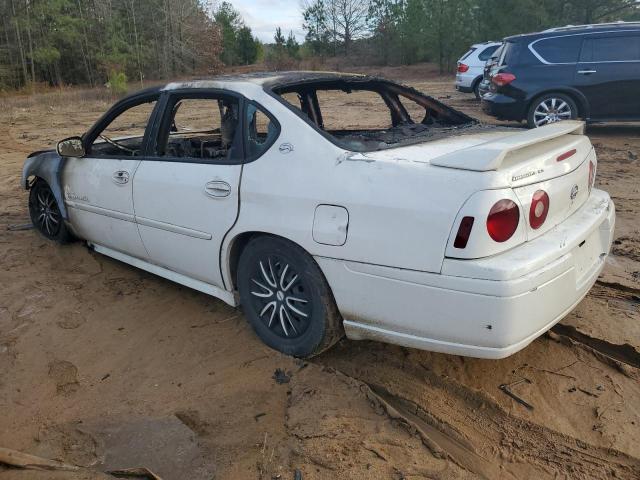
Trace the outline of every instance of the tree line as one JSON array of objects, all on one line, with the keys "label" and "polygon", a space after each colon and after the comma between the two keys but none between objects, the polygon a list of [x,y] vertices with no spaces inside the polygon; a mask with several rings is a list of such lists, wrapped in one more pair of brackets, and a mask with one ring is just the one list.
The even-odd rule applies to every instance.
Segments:
[{"label": "tree line", "polygon": [[210,1],[192,0],[0,0],[0,89],[12,89],[35,83],[44,82],[52,85],[75,84],[101,85],[106,83],[119,84],[127,79],[143,84],[145,79],[169,78],[188,74],[212,74],[220,71],[222,66],[254,63],[258,57],[260,44],[230,3],[215,4]]},{"label": "tree line", "polygon": [[640,2],[636,0],[305,0],[303,4],[304,27],[306,34],[305,45],[315,55],[352,55],[370,63],[391,64],[409,64],[424,61],[436,62],[442,72],[451,70],[459,56],[473,43],[491,40],[499,40],[509,35],[524,33],[570,24],[586,24],[620,20],[640,20]]},{"label": "tree line", "polygon": [[438,63],[442,72],[451,70],[456,60],[474,42],[500,39],[507,35],[534,31],[554,26],[620,20],[640,20],[640,0],[302,0],[301,12],[306,40],[300,45],[292,32],[284,33],[277,27],[272,43],[261,44],[231,2],[214,0],[0,0],[0,90],[15,89],[39,83],[54,85],[72,84],[103,85],[119,88],[128,81],[143,84],[146,79],[170,78],[187,75],[208,75],[220,72],[224,66],[245,65],[263,61],[266,68],[296,68],[300,60],[333,57],[346,57],[354,62],[397,65],[426,61]]}]

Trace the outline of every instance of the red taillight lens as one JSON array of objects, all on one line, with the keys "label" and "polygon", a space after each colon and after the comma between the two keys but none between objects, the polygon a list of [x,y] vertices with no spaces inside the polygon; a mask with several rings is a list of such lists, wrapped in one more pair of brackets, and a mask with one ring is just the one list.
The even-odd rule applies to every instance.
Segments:
[{"label": "red taillight lens", "polygon": [[514,75],[510,73],[498,73],[492,77],[492,82],[499,87],[507,85],[512,82],[516,79],[515,75]]},{"label": "red taillight lens", "polygon": [[542,190],[537,190],[533,195],[532,201],[529,214],[529,223],[532,229],[538,229],[546,220],[549,209],[550,200],[548,194]]},{"label": "red taillight lens", "polygon": [[595,178],[595,167],[594,163],[590,160],[589,167],[589,173],[588,186],[589,194],[594,184]]},{"label": "red taillight lens", "polygon": [[461,73],[467,72],[469,68],[469,66],[465,64],[461,63],[459,63],[457,69],[458,72]]},{"label": "red taillight lens", "polygon": [[462,220],[459,227],[454,243],[454,248],[464,249],[468,242],[473,225],[474,221],[474,217],[469,216],[465,216]]},{"label": "red taillight lens", "polygon": [[558,156],[556,160],[559,162],[571,157],[572,156],[576,153],[577,150],[576,149],[572,149]]},{"label": "red taillight lens", "polygon": [[514,234],[518,226],[520,214],[518,206],[512,200],[506,199],[502,199],[495,203],[492,207],[487,218],[487,230],[492,239],[497,242],[505,242]]}]

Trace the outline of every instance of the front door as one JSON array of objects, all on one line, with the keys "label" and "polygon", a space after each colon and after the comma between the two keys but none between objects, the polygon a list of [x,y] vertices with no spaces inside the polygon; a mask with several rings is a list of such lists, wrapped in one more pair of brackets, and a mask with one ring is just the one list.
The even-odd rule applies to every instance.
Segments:
[{"label": "front door", "polygon": [[228,94],[213,92],[200,93],[173,91],[168,96],[164,114],[154,143],[152,155],[141,162],[133,178],[133,196],[136,219],[141,237],[148,254],[150,262],[224,289],[219,262],[220,247],[224,237],[236,221],[239,205],[239,187],[243,157],[239,99]]},{"label": "front door", "polygon": [[90,242],[108,247],[142,259],[147,256],[134,219],[132,181],[141,161],[137,158],[144,150],[145,133],[158,98],[158,93],[145,96],[137,97],[123,104],[115,106],[87,135],[85,139],[86,156],[82,158],[67,158],[63,169],[62,180],[64,198],[72,228],[78,236]]},{"label": "front door", "polygon": [[576,86],[588,100],[591,119],[613,119],[640,118],[640,33],[603,34],[586,35],[576,73]]}]

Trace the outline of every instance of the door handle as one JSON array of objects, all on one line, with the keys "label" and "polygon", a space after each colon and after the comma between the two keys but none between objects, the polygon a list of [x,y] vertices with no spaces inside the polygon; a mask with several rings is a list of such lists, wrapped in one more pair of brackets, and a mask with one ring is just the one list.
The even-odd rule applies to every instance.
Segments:
[{"label": "door handle", "polygon": [[595,70],[580,70],[576,73],[586,75],[596,73],[598,72]]},{"label": "door handle", "polygon": [[123,170],[119,170],[114,173],[112,177],[113,181],[117,184],[123,185],[129,182],[129,174],[128,172]]},{"label": "door handle", "polygon": [[230,195],[231,191],[231,186],[227,182],[221,181],[211,181],[205,184],[205,193],[210,196],[215,197],[225,197]]}]

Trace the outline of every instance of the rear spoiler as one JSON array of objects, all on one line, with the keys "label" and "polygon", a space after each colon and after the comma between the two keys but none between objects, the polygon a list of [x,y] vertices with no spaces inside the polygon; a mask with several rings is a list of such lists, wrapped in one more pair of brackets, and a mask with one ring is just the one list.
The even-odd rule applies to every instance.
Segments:
[{"label": "rear spoiler", "polygon": [[584,135],[584,121],[566,120],[526,131],[495,140],[490,141],[440,156],[430,161],[431,165],[475,171],[485,171],[498,170],[508,154],[540,142],[547,141],[567,134]]}]

